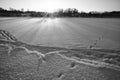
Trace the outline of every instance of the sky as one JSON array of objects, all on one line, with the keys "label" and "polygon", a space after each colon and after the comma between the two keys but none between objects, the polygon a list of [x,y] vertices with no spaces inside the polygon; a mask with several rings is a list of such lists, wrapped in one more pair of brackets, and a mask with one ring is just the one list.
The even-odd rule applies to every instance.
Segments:
[{"label": "sky", "polygon": [[108,11],[120,11],[120,0],[0,0],[0,7],[7,9],[11,8],[9,7],[13,8],[18,9],[24,8],[25,10],[29,9],[30,10],[39,11],[43,11],[52,12],[58,9],[74,8],[78,9],[80,11],[86,11],[84,12],[93,11],[101,11],[99,12]]}]

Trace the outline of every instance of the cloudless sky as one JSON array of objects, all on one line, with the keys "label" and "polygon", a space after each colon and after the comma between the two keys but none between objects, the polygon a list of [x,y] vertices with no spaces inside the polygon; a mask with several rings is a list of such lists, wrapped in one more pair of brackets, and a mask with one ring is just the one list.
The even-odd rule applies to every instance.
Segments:
[{"label": "cloudless sky", "polygon": [[0,7],[7,9],[9,9],[11,7],[17,9],[19,9],[24,8],[25,10],[29,9],[30,10],[42,11],[46,11],[50,12],[55,10],[59,8],[64,8],[62,9],[71,8],[76,8],[80,11],[87,11],[85,12],[90,11],[120,11],[120,0],[0,0]]}]

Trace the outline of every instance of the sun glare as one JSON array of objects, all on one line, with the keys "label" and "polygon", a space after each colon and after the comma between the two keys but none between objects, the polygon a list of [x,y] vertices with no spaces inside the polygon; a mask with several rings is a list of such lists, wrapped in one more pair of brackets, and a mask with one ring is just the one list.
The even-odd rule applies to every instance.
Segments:
[{"label": "sun glare", "polygon": [[42,21],[41,25],[42,25],[44,29],[48,29],[46,28],[53,29],[54,27],[58,27],[54,25],[58,24],[56,25],[62,25],[60,23],[60,19],[58,18],[44,18]]},{"label": "sun glare", "polygon": [[59,20],[56,18],[49,18],[46,20],[50,23],[57,22]]},{"label": "sun glare", "polygon": [[57,18],[47,18],[46,20],[47,24],[51,25],[50,26],[55,24],[59,22],[59,19]]}]

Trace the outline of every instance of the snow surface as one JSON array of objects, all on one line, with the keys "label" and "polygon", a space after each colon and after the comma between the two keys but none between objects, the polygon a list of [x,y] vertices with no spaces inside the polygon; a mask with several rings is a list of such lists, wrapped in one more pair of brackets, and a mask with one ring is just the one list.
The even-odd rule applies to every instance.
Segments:
[{"label": "snow surface", "polygon": [[119,36],[120,32],[120,19],[114,18],[53,18],[55,19],[47,18],[16,18],[18,17],[13,18],[9,18],[5,17],[6,18],[0,18],[0,29],[3,29],[8,31],[18,39],[18,40],[32,44],[38,45],[53,46],[66,47],[73,48],[77,48],[82,47],[82,48],[86,47],[93,46],[97,48],[102,48],[115,49],[119,49],[120,47],[120,40]]}]

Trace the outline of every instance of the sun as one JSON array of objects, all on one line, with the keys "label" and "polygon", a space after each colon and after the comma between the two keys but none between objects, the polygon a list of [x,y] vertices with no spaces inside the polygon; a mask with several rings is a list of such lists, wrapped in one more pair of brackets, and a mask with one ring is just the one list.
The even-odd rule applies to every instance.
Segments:
[{"label": "sun", "polygon": [[59,2],[55,0],[44,0],[42,4],[44,6],[42,8],[47,12],[51,12],[51,13],[56,11],[58,8]]},{"label": "sun", "polygon": [[47,12],[52,13],[56,11],[57,10],[49,7],[44,10]]}]

